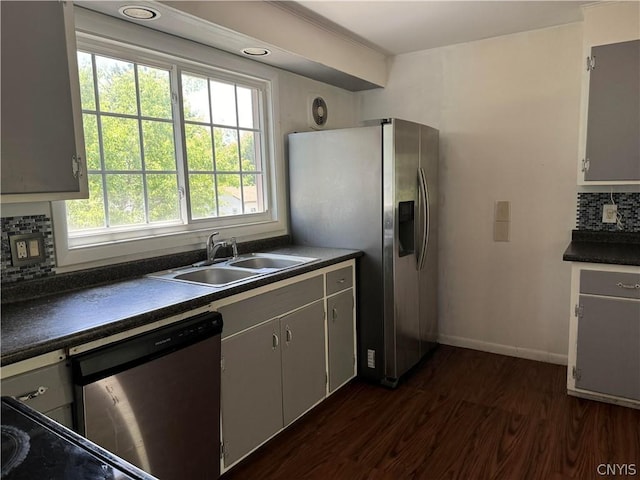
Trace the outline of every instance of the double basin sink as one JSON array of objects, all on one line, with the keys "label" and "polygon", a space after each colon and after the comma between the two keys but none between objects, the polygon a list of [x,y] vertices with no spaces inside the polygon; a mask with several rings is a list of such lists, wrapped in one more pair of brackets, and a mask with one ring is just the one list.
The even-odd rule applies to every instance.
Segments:
[{"label": "double basin sink", "polygon": [[304,257],[289,255],[261,253],[240,256],[209,265],[189,266],[150,274],[149,276],[163,279],[208,285],[215,287],[224,287],[237,282],[272,273],[297,266],[317,260],[316,258]]}]

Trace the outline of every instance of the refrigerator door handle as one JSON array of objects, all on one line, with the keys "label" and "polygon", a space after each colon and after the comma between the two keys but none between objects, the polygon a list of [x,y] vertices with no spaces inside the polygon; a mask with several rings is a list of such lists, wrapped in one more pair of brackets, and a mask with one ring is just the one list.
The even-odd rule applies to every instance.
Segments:
[{"label": "refrigerator door handle", "polygon": [[424,170],[421,166],[418,170],[419,190],[420,200],[422,204],[422,208],[423,220],[422,224],[423,226],[421,246],[418,261],[417,270],[423,270],[427,254],[430,225],[429,224],[430,220],[429,215],[429,196],[428,187]]}]

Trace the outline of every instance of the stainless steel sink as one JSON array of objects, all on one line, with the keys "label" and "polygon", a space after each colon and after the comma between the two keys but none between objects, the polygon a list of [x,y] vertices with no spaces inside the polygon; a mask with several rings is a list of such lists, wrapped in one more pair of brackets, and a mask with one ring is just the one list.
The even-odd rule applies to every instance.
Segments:
[{"label": "stainless steel sink", "polygon": [[180,274],[173,277],[175,280],[179,280],[210,284],[216,286],[221,286],[251,277],[256,276],[256,273],[244,270],[233,269],[226,267],[206,267]]},{"label": "stainless steel sink", "polygon": [[222,287],[248,279],[273,273],[317,260],[316,258],[294,256],[290,255],[259,253],[244,255],[237,258],[224,261],[211,265],[201,266],[192,266],[148,274],[152,277],[168,280],[187,282],[209,285],[215,287]]},{"label": "stainless steel sink", "polygon": [[314,258],[302,257],[298,257],[269,254],[255,254],[247,258],[243,258],[238,260],[230,261],[228,265],[236,267],[261,270],[262,269],[276,269],[278,270],[288,268],[306,263],[315,260]]}]

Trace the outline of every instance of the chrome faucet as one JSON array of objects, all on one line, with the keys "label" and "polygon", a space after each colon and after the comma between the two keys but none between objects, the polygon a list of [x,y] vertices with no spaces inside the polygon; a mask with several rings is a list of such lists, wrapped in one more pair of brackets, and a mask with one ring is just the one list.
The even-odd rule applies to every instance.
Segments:
[{"label": "chrome faucet", "polygon": [[227,241],[215,242],[214,244],[214,237],[220,234],[217,232],[213,232],[208,238],[206,246],[207,254],[207,262],[210,264],[214,262],[217,252],[221,247],[227,247]]}]

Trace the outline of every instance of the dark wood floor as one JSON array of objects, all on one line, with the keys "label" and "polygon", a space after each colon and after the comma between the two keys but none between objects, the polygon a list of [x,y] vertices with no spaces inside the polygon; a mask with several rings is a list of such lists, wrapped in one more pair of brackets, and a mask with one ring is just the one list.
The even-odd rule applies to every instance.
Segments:
[{"label": "dark wood floor", "polygon": [[[542,479],[546,480],[620,478],[640,478],[640,411],[623,407],[566,396],[566,367],[441,345],[436,352],[393,391],[356,380],[342,389],[317,408],[223,476],[223,480],[296,479],[346,480],[459,479]],[[635,475],[601,477],[597,471],[598,464],[635,464]]]}]

